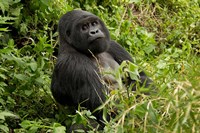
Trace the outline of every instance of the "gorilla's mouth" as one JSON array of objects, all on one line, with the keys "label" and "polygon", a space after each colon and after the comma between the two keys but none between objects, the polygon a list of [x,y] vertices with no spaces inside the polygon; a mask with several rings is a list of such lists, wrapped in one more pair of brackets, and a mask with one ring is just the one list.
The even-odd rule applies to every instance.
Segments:
[{"label": "gorilla's mouth", "polygon": [[93,43],[100,40],[104,38],[105,37],[95,37],[97,38],[93,38],[90,40],[89,38],[91,44],[92,43]]},{"label": "gorilla's mouth", "polygon": [[101,39],[105,37],[99,37],[95,39],[92,41],[96,41]]}]

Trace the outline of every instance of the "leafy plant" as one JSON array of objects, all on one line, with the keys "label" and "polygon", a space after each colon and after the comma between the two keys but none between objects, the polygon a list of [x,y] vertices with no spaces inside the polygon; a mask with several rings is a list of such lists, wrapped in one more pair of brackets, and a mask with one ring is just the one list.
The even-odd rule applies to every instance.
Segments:
[{"label": "leafy plant", "polygon": [[[58,49],[58,41],[57,24],[61,15],[72,9],[83,9],[92,12],[101,18],[107,26],[110,32],[112,39],[117,41],[130,52],[136,64],[128,63],[124,62],[116,72],[112,73],[120,85],[118,89],[112,90],[108,97],[108,100],[98,109],[103,109],[105,120],[106,114],[116,116],[105,122],[105,127],[100,132],[198,132],[200,121],[199,109],[200,86],[199,82],[200,78],[200,60],[199,56],[200,50],[200,25],[199,27],[200,14],[199,1],[195,0],[178,0],[180,1],[168,0],[164,1],[158,0],[128,0],[124,1],[112,0],[97,1],[87,0],[84,1],[80,0],[75,1],[71,0],[41,0],[37,1],[33,0],[28,1],[12,0],[0,0],[0,10],[1,14],[0,19],[0,82],[0,130],[3,132],[66,132],[74,124],[82,124],[88,128],[89,132],[98,132],[91,124],[91,119],[95,121],[93,113],[83,108],[79,108],[74,115],[69,107],[62,107],[53,100],[50,90],[51,75],[56,58]],[[141,68],[144,70],[154,82],[156,89],[152,90],[152,95],[145,95],[142,93],[150,90],[138,85],[138,90],[133,92],[130,87],[124,86],[122,81],[128,72],[135,81]]]}]

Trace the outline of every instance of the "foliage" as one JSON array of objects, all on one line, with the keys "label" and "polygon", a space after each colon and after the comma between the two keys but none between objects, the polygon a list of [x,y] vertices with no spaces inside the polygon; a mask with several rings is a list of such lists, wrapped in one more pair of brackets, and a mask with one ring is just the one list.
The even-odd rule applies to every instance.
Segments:
[{"label": "foliage", "polygon": [[[5,132],[53,132],[57,133],[66,132],[69,128],[71,124],[82,124],[90,130],[89,132],[97,132],[90,122],[96,119],[91,112],[80,107],[74,115],[69,107],[62,107],[55,102],[50,92],[50,88],[51,76],[58,51],[57,24],[60,16],[70,10],[79,8],[92,12],[101,18],[106,24],[111,34],[111,38],[117,41],[130,52],[134,60],[137,65],[130,63],[123,63],[119,69],[113,74],[120,85],[118,89],[111,91],[105,104],[96,109],[103,109],[105,118],[107,114],[114,114],[116,117],[110,119],[110,121],[105,121],[105,128],[100,132],[198,132],[200,123],[199,107],[200,95],[200,44],[200,3],[196,0],[168,0],[164,1],[160,0],[102,0],[104,1],[82,0],[53,0],[31,0],[27,1],[13,0],[0,0],[0,61],[0,131]],[[127,73],[131,73],[132,78],[137,80],[137,76],[140,70],[139,68],[143,69],[154,81],[156,87],[153,91],[138,85],[138,91],[132,92],[129,87],[123,86],[121,77],[125,77]],[[145,95],[143,94],[150,91],[151,95]]]}]

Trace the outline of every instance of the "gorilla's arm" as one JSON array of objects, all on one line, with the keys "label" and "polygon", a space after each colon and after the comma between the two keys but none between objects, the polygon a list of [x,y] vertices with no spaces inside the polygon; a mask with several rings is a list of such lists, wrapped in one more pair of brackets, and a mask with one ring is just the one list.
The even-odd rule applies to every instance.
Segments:
[{"label": "gorilla's arm", "polygon": [[[121,46],[117,43],[115,41],[111,41],[110,43],[110,47],[108,51],[108,53],[112,55],[116,62],[118,62],[120,64],[125,60],[127,60],[131,62],[133,62],[131,55]],[[146,72],[141,71],[139,74],[140,76],[140,81],[142,86],[143,84],[141,83],[145,83],[144,84],[145,87],[149,87],[152,82],[147,76],[145,73]],[[127,84],[134,83],[136,82],[134,81],[130,79],[129,78],[129,83]],[[132,89],[135,90],[135,87]]]},{"label": "gorilla's arm", "polygon": [[53,93],[52,93],[56,100],[60,103],[64,105],[66,104],[69,105],[76,105],[76,106],[82,102],[81,106],[83,106],[89,109],[93,110],[102,104],[105,100],[104,87],[101,82],[99,77],[98,76],[98,70],[92,62],[88,57],[80,53],[74,53],[72,54],[67,53],[59,55],[55,68],[52,81],[51,88]]},{"label": "gorilla's arm", "polygon": [[127,60],[133,62],[131,55],[127,52],[124,48],[114,41],[111,41],[110,44],[110,48],[108,49],[108,53],[111,54],[115,61],[119,64],[120,64],[125,60]]}]

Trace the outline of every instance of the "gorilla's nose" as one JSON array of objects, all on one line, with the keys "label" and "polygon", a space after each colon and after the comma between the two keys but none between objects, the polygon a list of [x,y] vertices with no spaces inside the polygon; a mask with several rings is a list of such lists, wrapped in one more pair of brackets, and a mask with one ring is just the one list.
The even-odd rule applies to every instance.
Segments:
[{"label": "gorilla's nose", "polygon": [[99,33],[99,30],[97,29],[94,29],[90,30],[89,34],[90,36],[94,36]]}]

